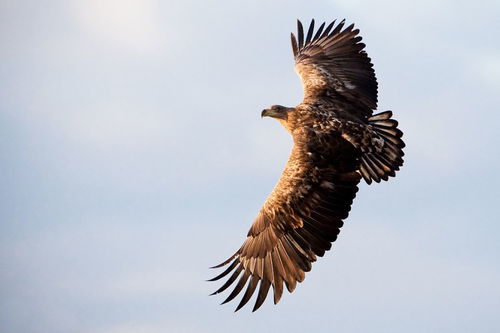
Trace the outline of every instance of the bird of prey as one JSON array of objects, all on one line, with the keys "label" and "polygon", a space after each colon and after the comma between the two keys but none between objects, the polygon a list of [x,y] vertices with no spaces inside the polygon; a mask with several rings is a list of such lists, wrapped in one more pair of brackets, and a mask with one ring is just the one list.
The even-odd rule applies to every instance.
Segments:
[{"label": "bird of prey", "polygon": [[234,283],[234,288],[223,303],[231,301],[247,286],[236,311],[247,303],[259,286],[254,311],[261,307],[272,285],[275,304],[279,302],[285,285],[290,293],[296,288],[296,284],[303,281],[313,262],[331,248],[349,212],[361,178],[369,184],[393,177],[402,164],[404,142],[396,120],[392,119],[392,111],[385,111],[374,115],[372,111],[377,108],[377,83],[371,60],[363,50],[365,46],[353,24],[345,28],[345,19],[337,24],[333,22],[326,27],[324,22],[315,32],[313,19],[305,36],[301,21],[298,21],[298,35],[290,34],[296,71],[302,80],[304,95],[302,103],[294,107],[275,105],[263,110],[261,115],[277,119],[293,137],[294,144],[289,159],[280,179],[256,217],[242,246],[227,260],[213,268],[229,265],[227,269],[209,281],[214,281],[229,275],[228,279],[214,294],[222,292]]}]

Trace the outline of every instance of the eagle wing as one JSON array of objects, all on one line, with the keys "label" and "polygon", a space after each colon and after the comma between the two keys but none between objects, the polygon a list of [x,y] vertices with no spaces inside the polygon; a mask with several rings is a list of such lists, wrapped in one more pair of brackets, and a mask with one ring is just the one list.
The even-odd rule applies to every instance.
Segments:
[{"label": "eagle wing", "polygon": [[231,273],[230,277],[214,294],[220,293],[235,283],[234,289],[223,303],[229,302],[238,295],[247,284],[246,290],[236,311],[247,303],[260,283],[258,294],[253,311],[259,308],[264,301],[272,285],[274,292],[274,304],[278,303],[283,293],[284,284],[290,293],[295,289],[297,282],[303,282],[306,272],[311,269],[311,263],[316,260],[316,256],[322,256],[331,246],[331,242],[335,241],[357,191],[360,175],[356,171],[359,166],[358,156],[353,146],[336,133],[321,136],[313,133],[313,129],[303,129],[309,133],[295,139],[295,144],[282,176],[260,211],[248,233],[247,238],[239,250],[227,260],[214,268],[230,264],[226,270],[210,281],[218,280]]},{"label": "eagle wing", "polygon": [[362,38],[358,36],[359,30],[354,28],[353,24],[344,29],[344,20],[335,26],[335,20],[325,28],[325,22],[321,25],[314,35],[314,20],[312,20],[305,38],[302,23],[298,20],[298,41],[292,32],[291,39],[293,52],[295,60],[295,69],[302,81],[304,92],[304,101],[311,104],[323,98],[334,98],[338,103],[343,103],[346,110],[361,119],[365,120],[372,115],[372,110],[377,108],[377,82],[371,60],[363,50],[366,45],[360,42]]}]

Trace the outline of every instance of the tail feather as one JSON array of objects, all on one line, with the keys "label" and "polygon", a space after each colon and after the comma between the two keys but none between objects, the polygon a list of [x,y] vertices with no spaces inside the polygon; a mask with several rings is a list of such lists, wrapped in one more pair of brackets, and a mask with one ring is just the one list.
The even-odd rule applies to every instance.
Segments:
[{"label": "tail feather", "polygon": [[370,185],[372,180],[378,183],[382,180],[388,180],[388,177],[394,177],[396,172],[403,164],[403,158],[404,154],[402,150],[406,145],[401,138],[403,135],[402,131],[397,128],[398,124],[397,120],[391,119],[392,115],[392,111],[386,111],[375,115],[368,119],[369,124],[381,139],[385,140],[381,151],[373,151],[364,153],[361,158],[361,163],[360,172],[365,181]]}]

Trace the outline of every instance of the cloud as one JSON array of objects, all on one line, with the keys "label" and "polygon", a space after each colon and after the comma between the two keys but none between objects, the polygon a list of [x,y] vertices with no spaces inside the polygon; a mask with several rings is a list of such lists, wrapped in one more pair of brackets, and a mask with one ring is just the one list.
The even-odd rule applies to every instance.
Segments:
[{"label": "cloud", "polygon": [[122,103],[108,103],[104,102],[80,106],[75,109],[64,112],[48,112],[44,114],[50,124],[54,125],[54,130],[59,130],[66,140],[82,146],[93,147],[112,147],[116,149],[128,149],[137,145],[143,146],[161,141],[173,140],[176,135],[176,130],[166,113],[149,108]]},{"label": "cloud", "polygon": [[498,53],[494,53],[485,53],[477,55],[477,57],[470,68],[471,76],[475,76],[483,81],[487,84],[492,86],[493,89],[500,89],[500,56]]},{"label": "cloud", "polygon": [[161,29],[157,12],[158,3],[154,0],[83,0],[81,1],[76,1],[73,10],[78,20],[86,32],[105,43],[110,42],[126,48],[131,51],[146,52],[154,51],[159,45],[163,43]]}]

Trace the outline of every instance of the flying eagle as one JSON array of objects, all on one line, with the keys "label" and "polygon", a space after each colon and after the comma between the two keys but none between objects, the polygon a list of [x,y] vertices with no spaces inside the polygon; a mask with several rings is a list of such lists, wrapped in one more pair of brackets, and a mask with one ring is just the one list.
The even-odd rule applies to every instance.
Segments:
[{"label": "flying eagle", "polygon": [[261,116],[276,118],[293,137],[294,144],[288,161],[279,181],[259,212],[242,246],[227,260],[213,268],[229,265],[228,269],[209,281],[218,280],[230,274],[229,278],[214,294],[222,292],[234,283],[236,285],[223,304],[232,300],[247,286],[236,311],[246,304],[259,286],[254,311],[261,307],[272,285],[275,304],[279,302],[285,285],[290,293],[295,289],[297,282],[302,282],[314,261],[330,249],[347,217],[361,178],[369,184],[393,177],[403,162],[403,134],[398,128],[390,110],[373,115],[373,110],[377,109],[377,83],[371,60],[363,50],[365,46],[353,24],[345,28],[345,19],[335,26],[335,21],[325,27],[325,22],[315,32],[313,19],[305,37],[302,23],[298,21],[298,39],[292,32],[291,39],[296,71],[302,80],[304,95],[303,102],[295,107],[275,105],[263,110]]}]

